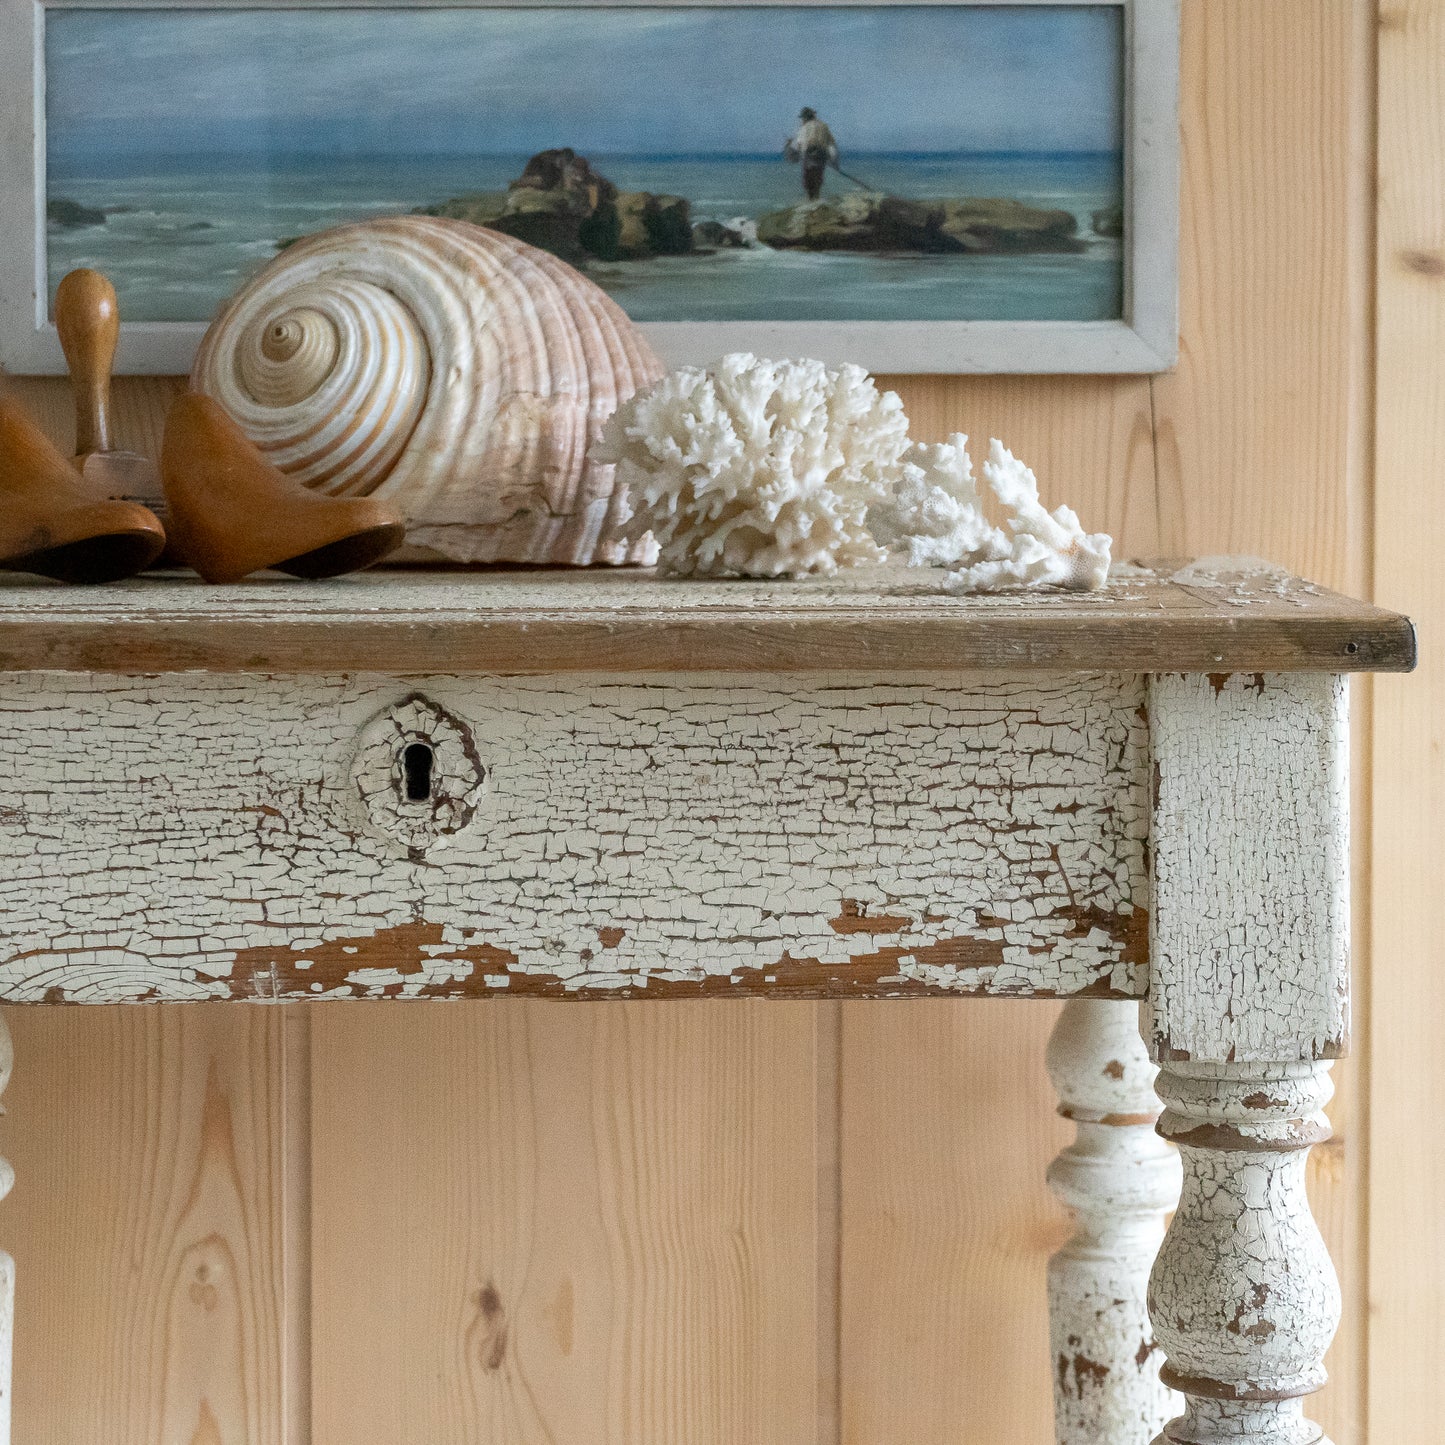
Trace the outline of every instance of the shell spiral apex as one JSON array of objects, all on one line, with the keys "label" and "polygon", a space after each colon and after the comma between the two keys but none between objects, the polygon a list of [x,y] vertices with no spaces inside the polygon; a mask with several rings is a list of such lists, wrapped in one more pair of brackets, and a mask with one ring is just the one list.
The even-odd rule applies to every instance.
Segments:
[{"label": "shell spiral apex", "polygon": [[230,301],[206,333],[190,380],[193,388],[216,398],[273,465],[307,485],[334,494],[369,494],[391,501],[410,518],[405,559],[552,563],[652,561],[652,539],[622,532],[627,503],[608,463],[588,457],[604,421],[639,388],[660,379],[664,368],[628,317],[600,288],[561,261],[509,236],[459,221],[409,215],[344,226],[292,243]]},{"label": "shell spiral apex", "polygon": [[592,457],[615,466],[633,512],[625,531],[636,540],[650,531],[659,545],[661,567],[674,575],[768,577],[825,574],[885,555],[867,528],[867,509],[884,498],[907,444],[907,419],[897,395],[880,392],[862,367],[847,365],[835,369],[813,360],[772,361],[737,352],[703,368],[682,367],[624,404],[606,426]]}]

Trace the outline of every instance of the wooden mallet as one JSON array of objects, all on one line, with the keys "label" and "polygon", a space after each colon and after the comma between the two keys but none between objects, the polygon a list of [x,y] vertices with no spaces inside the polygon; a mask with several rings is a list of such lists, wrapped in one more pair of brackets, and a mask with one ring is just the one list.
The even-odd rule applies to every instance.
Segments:
[{"label": "wooden mallet", "polygon": [[156,464],[145,456],[113,447],[110,420],[110,383],[120,324],[116,292],[108,278],[92,269],[75,269],[60,281],[55,298],[55,323],[70,374],[76,409],[76,465],[100,496],[138,501],[163,515],[163,493]]}]

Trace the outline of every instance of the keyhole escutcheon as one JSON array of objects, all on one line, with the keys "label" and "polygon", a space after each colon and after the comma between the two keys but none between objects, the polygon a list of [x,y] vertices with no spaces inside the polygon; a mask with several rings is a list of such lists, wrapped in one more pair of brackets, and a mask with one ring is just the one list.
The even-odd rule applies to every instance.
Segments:
[{"label": "keyhole escutcheon", "polygon": [[414,693],[373,716],[361,729],[351,767],[352,786],[370,831],[402,846],[415,861],[470,826],[486,789],[487,770],[479,757],[471,725],[425,695]]}]

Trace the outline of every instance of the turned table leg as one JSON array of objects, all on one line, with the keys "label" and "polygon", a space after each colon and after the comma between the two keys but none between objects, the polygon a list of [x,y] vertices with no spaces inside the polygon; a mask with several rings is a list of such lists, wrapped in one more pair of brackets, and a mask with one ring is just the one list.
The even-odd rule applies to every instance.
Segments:
[{"label": "turned table leg", "polygon": [[1159,1379],[1160,1360],[1145,1306],[1150,1267],[1163,1239],[1167,1212],[1178,1198],[1180,1171],[1177,1155],[1156,1133],[1155,1071],[1140,1036],[1137,1003],[1078,999],[1065,1005],[1047,1050],[1047,1068],[1060,1099],[1060,1114],[1074,1122],[1077,1136],[1048,1169],[1049,1186],[1075,1214],[1076,1233],[1049,1261],[1048,1281],[1057,1445],[1148,1445],[1172,1412],[1170,1391]]},{"label": "turned table leg", "polygon": [[1331,1133],[1322,1110],[1332,1091],[1325,1063],[1299,1062],[1279,1066],[1167,1063],[1160,1068],[1159,1091],[1166,1107],[1158,1129],[1180,1147],[1185,1174],[1181,1201],[1150,1278],[1150,1307],[1156,1334],[1167,1356],[1163,1377],[1186,1395],[1186,1413],[1166,1426],[1155,1445],[1327,1445],[1321,1428],[1305,1417],[1302,1399],[1324,1383],[1323,1357],[1339,1322],[1341,1307],[1337,1278],[1305,1195],[1305,1166],[1309,1147]]},{"label": "turned table leg", "polygon": [[1308,1148],[1328,1136],[1329,1061],[1345,1052],[1348,1039],[1348,732],[1344,680],[1327,675],[1155,676],[1149,702],[1154,765],[1154,878],[1147,1013],[1151,1055],[1160,1062],[1161,1134],[1179,1146],[1185,1173],[1181,1200],[1150,1279],[1150,1314],[1165,1360],[1162,1378],[1185,1394],[1185,1412],[1166,1426],[1155,1445],[1326,1445],[1322,1429],[1306,1417],[1303,1399],[1325,1381],[1323,1358],[1342,1313],[1337,1281],[1304,1191]]}]

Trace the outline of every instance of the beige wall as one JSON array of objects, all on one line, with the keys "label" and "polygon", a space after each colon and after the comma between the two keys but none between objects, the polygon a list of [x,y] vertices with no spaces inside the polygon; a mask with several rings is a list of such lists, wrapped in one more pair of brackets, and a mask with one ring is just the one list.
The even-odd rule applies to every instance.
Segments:
[{"label": "beige wall", "polygon": [[[1041,1058],[1053,1008],[1015,1003],[554,1005],[524,1003],[10,1011],[18,1058],[5,1134],[20,1180],[0,1219],[19,1265],[15,1438],[27,1445],[212,1445],[216,1442],[554,1442],[558,1445],[1006,1445],[1050,1439],[1043,1263],[1066,1229],[1041,1181],[1067,1131],[1052,1115]],[[1445,622],[1439,577],[1441,382],[1425,353],[1445,347],[1441,82],[1445,23],[1437,0],[1392,3],[1378,39],[1373,0],[1183,0],[1182,363],[1163,378],[908,378],[897,381],[920,435],[1000,435],[1127,555],[1246,551]],[[1414,900],[1439,890],[1438,825],[1445,775],[1430,703],[1445,645],[1427,631],[1425,676],[1382,683],[1372,735],[1369,686],[1359,687],[1359,1032],[1335,1110],[1338,1139],[1316,1152],[1312,1190],[1350,1299],[1319,1413],[1338,1444],[1403,1445],[1434,1439],[1407,1406],[1444,1382],[1440,1151],[1418,1117],[1430,1028],[1445,1022],[1436,942]],[[127,381],[117,396],[125,442],[153,446],[171,381]],[[23,394],[65,436],[64,387],[37,380]]]}]

